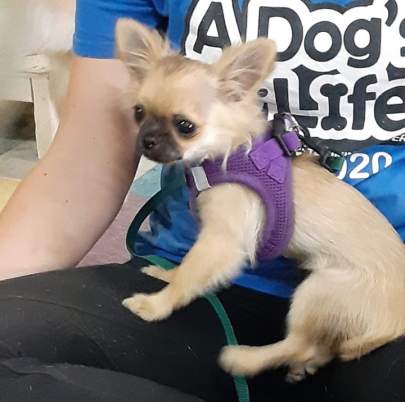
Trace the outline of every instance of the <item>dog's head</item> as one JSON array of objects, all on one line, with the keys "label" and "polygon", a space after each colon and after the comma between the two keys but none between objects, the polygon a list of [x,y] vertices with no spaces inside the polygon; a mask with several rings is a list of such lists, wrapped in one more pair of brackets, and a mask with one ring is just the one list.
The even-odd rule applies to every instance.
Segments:
[{"label": "dog's head", "polygon": [[276,52],[273,41],[263,38],[234,47],[225,49],[220,59],[212,65],[205,64],[187,59],[180,55],[171,52],[167,43],[158,33],[132,20],[122,19],[117,22],[117,42],[118,56],[128,67],[131,77],[130,99],[134,112],[134,117],[139,127],[139,143],[145,156],[157,162],[168,163],[181,159],[192,161],[200,161],[207,158],[226,155],[239,145],[250,142],[252,136],[261,132],[264,127],[264,121],[257,103],[256,93],[260,84],[270,73],[273,67]]}]

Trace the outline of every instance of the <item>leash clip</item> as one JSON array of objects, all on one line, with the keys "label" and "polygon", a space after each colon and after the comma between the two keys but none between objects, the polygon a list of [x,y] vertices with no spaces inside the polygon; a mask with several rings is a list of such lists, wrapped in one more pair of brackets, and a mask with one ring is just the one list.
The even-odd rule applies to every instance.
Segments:
[{"label": "leash clip", "polygon": [[291,113],[289,113],[283,112],[285,113],[280,113],[280,114],[284,120],[285,126],[285,131],[289,132],[290,131],[294,131],[298,134],[302,132],[303,133],[304,131],[295,118]]},{"label": "leash clip", "polygon": [[309,130],[305,127],[301,126],[297,121],[295,117],[290,113],[281,113],[277,115],[284,119],[286,131],[295,131],[305,146],[315,151],[319,156],[319,162],[321,166],[325,168],[329,171],[333,173],[339,172],[342,167],[344,159],[342,154],[336,151],[331,150],[328,146],[322,144],[322,140],[311,137]]},{"label": "leash clip", "polygon": [[286,132],[293,131],[290,127],[290,125],[287,126],[287,120],[284,113],[278,113],[274,115],[272,127],[272,136],[276,139],[286,156],[290,157],[295,156],[295,152],[291,151],[288,146],[284,141],[283,136]]}]

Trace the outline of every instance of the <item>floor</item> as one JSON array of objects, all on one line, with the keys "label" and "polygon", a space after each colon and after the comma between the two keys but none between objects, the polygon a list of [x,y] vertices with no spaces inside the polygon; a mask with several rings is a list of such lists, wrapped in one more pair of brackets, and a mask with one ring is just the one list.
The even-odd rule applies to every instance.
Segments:
[{"label": "floor", "polygon": [[[128,226],[139,209],[151,196],[159,190],[160,176],[160,167],[152,162],[142,158],[134,181],[120,213],[107,231],[83,260],[80,265],[90,265],[114,262],[125,262],[130,256],[125,248],[125,237]],[[22,125],[17,122],[5,125],[4,121],[0,121],[0,158],[0,210],[2,209],[22,178],[31,170],[37,161],[33,124],[26,124]]]}]

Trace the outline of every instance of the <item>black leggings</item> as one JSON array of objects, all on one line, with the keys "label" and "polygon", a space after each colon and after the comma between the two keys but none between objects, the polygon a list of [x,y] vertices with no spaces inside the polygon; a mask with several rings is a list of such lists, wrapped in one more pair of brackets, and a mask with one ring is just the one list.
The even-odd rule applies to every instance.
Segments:
[{"label": "black leggings", "polygon": [[[233,380],[217,366],[216,359],[221,348],[225,343],[225,337],[221,324],[210,304],[203,297],[160,323],[144,323],[121,306],[121,300],[135,292],[149,292],[159,290],[164,284],[139,272],[138,268],[146,263],[142,259],[127,264],[87,268],[46,273],[0,282],[0,402],[192,402],[196,401],[225,402],[237,401]],[[313,376],[298,384],[290,385],[284,381],[285,369],[268,371],[249,381],[251,402],[405,402],[405,341],[401,340],[383,347],[358,361],[347,363],[333,362]],[[287,301],[233,286],[218,294],[232,322],[239,344],[262,345],[281,339],[288,306]]]}]

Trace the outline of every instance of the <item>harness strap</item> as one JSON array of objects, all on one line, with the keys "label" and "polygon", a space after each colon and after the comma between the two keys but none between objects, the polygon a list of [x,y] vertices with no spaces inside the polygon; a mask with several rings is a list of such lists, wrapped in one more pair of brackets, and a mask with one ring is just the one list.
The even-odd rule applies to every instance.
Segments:
[{"label": "harness strap", "polygon": [[199,194],[203,191],[219,185],[233,183],[249,189],[259,197],[264,208],[265,218],[260,235],[260,243],[256,249],[256,260],[270,260],[282,254],[291,239],[294,221],[293,217],[294,213],[292,189],[291,157],[301,148],[302,144],[295,130],[287,131],[274,130],[270,127],[260,136],[254,138],[249,149],[242,145],[232,152],[225,161],[223,157],[203,160],[200,165],[186,168],[186,174],[187,182],[190,193],[190,210],[197,215],[197,202]]},{"label": "harness strap", "polygon": [[[170,183],[151,198],[140,210],[136,215],[131,224],[127,233],[126,240],[127,249],[133,257],[141,257],[147,260],[152,264],[162,267],[164,269],[172,269],[175,264],[159,256],[153,255],[141,256],[137,255],[133,247],[134,241],[144,220],[149,216],[151,212],[178,188],[184,185],[184,180],[178,179]],[[218,317],[225,334],[227,345],[239,345],[230,319],[220,299],[214,293],[209,293],[203,296],[209,303]],[[250,402],[250,396],[248,384],[246,378],[242,376],[233,376],[234,384],[239,402]]]}]

